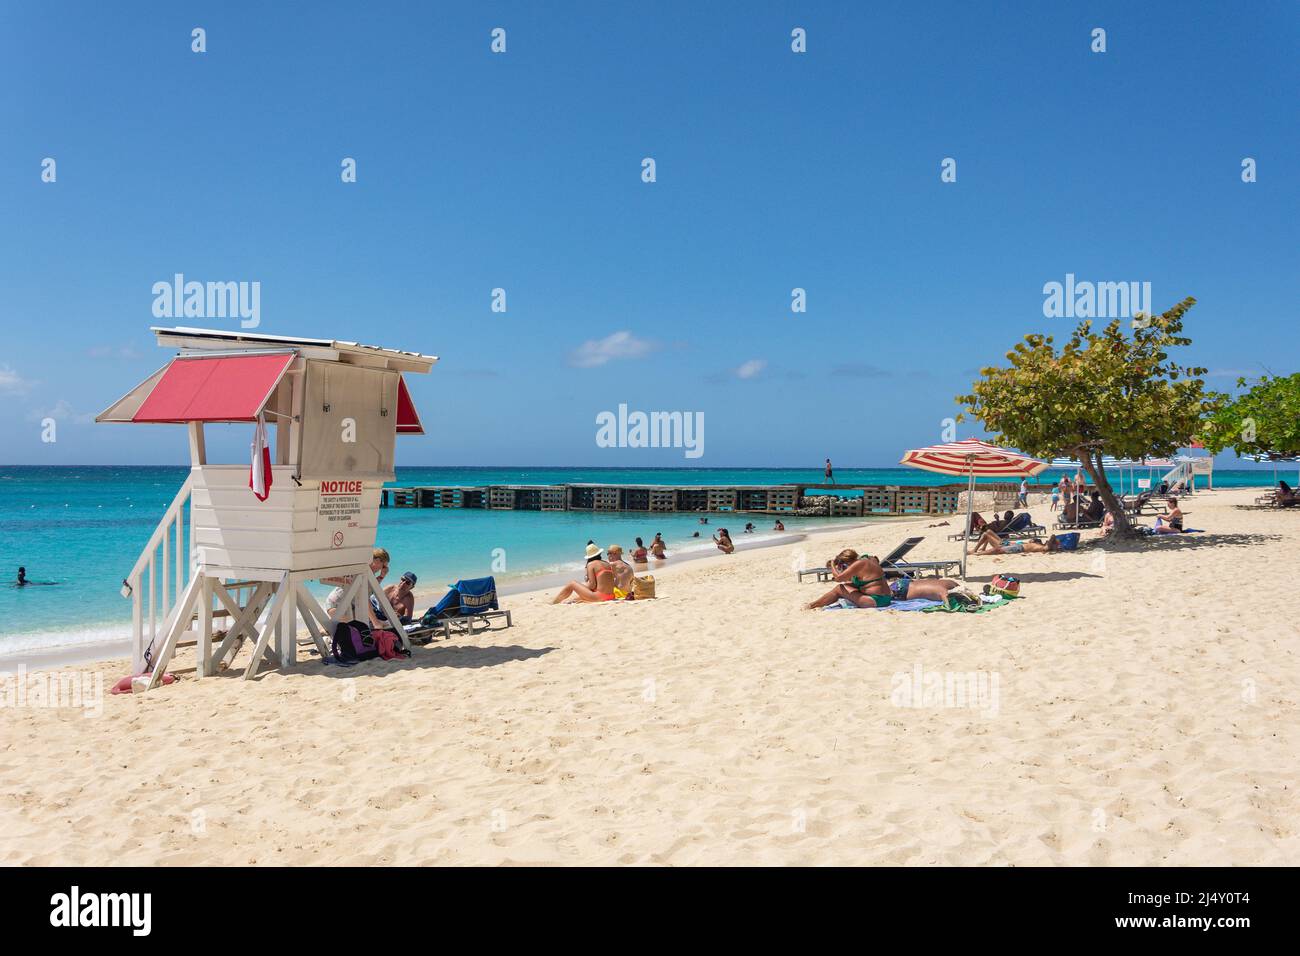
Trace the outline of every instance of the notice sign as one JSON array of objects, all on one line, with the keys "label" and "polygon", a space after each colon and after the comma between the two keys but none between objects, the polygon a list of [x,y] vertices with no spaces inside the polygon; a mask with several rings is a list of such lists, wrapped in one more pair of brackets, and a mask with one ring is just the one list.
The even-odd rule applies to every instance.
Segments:
[{"label": "notice sign", "polygon": [[335,547],[340,546],[342,541],[342,529],[358,527],[362,508],[362,481],[321,481],[318,508],[318,528],[325,530],[336,530],[333,541]]}]

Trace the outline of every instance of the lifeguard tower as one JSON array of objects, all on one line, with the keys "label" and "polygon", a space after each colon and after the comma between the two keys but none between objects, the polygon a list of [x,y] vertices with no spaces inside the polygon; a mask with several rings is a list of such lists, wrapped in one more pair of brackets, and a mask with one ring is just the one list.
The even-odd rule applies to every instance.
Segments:
[{"label": "lifeguard tower", "polygon": [[[437,357],[340,341],[188,328],[153,328],[159,346],[177,348],[176,357],[95,418],[97,422],[186,425],[192,470],[125,580],[121,592],[133,601],[133,673],[148,672],[147,687],[157,686],[183,636],[195,642],[198,678],[221,670],[247,639],[253,647],[243,678],[253,678],[264,659],[274,666],[294,665],[299,617],[325,657],[333,624],[305,584],[322,577],[351,579],[339,607],[348,607],[357,593],[373,595],[392,622],[399,620],[369,566],[375,544],[382,483],[393,479],[396,435],[424,433],[402,375],[429,372]],[[250,488],[251,463],[213,464],[206,459],[205,426],[211,423],[247,423],[251,440],[259,422],[267,422],[267,445],[274,444],[264,501]],[[226,619],[225,636],[213,649],[213,616]]]}]

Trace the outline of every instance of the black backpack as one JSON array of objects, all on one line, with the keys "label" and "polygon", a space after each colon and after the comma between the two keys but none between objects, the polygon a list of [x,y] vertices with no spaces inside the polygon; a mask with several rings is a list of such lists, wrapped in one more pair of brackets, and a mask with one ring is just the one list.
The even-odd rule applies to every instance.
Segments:
[{"label": "black backpack", "polygon": [[343,661],[364,661],[379,657],[379,650],[368,625],[360,621],[337,622],[334,630],[332,642],[332,652],[334,657]]}]

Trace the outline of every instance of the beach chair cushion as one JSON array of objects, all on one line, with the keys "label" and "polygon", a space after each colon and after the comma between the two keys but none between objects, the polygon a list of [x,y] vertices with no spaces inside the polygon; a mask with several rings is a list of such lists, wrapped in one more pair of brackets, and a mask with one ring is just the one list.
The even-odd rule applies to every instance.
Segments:
[{"label": "beach chair cushion", "polygon": [[1014,517],[1003,529],[1004,532],[1017,532],[1025,530],[1033,525],[1031,515],[1027,512],[1022,512]]},{"label": "beach chair cushion", "polygon": [[490,576],[485,578],[460,580],[456,582],[439,602],[425,612],[421,619],[421,624],[428,625],[446,618],[475,614],[499,608],[494,578]]}]

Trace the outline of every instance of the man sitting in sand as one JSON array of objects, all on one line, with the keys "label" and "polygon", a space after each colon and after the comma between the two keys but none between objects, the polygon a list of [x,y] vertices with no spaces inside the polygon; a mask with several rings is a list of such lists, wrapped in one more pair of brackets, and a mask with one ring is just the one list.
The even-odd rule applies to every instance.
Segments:
[{"label": "man sitting in sand", "polygon": [[406,624],[412,622],[415,600],[413,589],[417,581],[416,575],[411,570],[403,573],[398,583],[385,589],[384,593],[394,610],[398,613],[401,623]]},{"label": "man sitting in sand", "polygon": [[912,579],[900,577],[888,582],[885,573],[877,558],[868,555],[860,556],[853,549],[845,549],[830,562],[834,580],[842,583],[804,607],[809,610],[823,608],[844,599],[859,607],[887,607],[895,600],[924,599],[946,601],[948,592],[960,585],[954,579]]},{"label": "man sitting in sand", "polygon": [[597,603],[615,600],[614,589],[615,574],[610,565],[603,559],[601,549],[589,540],[586,549],[586,582],[571,581],[563,587],[551,603],[556,604],[564,602],[572,598],[578,603]]},{"label": "man sitting in sand", "polygon": [[977,542],[973,550],[977,554],[987,554],[1054,553],[1060,550],[1060,543],[1056,535],[1050,536],[1046,543],[1030,540],[1005,541],[991,530],[985,530]]},{"label": "man sitting in sand", "polygon": [[623,558],[623,550],[620,545],[612,544],[607,549],[608,563],[614,575],[614,593],[617,598],[621,598],[632,592],[632,584],[634,577],[633,569]]},{"label": "man sitting in sand", "polygon": [[712,536],[717,548],[724,553],[731,554],[735,551],[735,547],[729,536],[728,530],[722,527],[717,535]]}]

